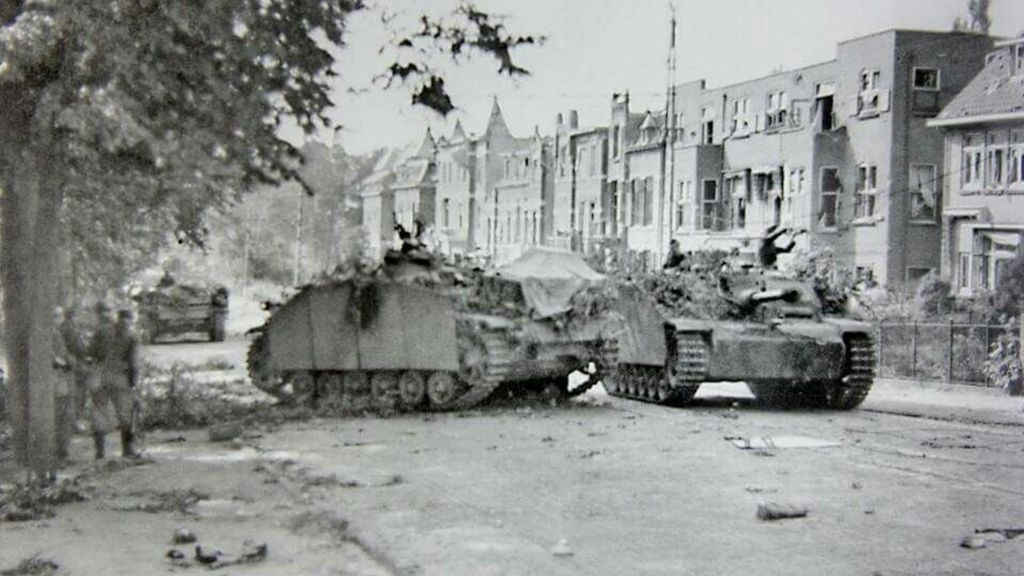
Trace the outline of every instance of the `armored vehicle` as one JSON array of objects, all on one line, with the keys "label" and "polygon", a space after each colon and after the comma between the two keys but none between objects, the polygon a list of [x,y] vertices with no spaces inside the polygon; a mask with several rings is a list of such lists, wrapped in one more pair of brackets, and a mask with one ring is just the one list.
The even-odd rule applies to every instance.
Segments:
[{"label": "armored vehicle", "polygon": [[573,298],[605,280],[572,254],[536,251],[492,273],[449,268],[415,254],[389,253],[381,269],[307,287],[276,308],[249,347],[248,366],[252,383],[272,395],[317,405],[332,404],[343,410],[452,410],[469,408],[483,401],[502,385],[553,388],[563,395],[582,392],[581,387],[570,391],[568,375],[577,369],[589,373],[588,387],[600,380],[602,371],[615,361],[614,341],[603,317],[588,318],[573,312]]},{"label": "armored vehicle", "polygon": [[163,336],[173,336],[192,333],[199,333],[208,337],[210,341],[219,342],[224,340],[229,298],[228,289],[222,286],[196,286],[173,283],[166,278],[156,285],[138,290],[131,296],[138,304],[138,324],[143,342],[150,343]]},{"label": "armored vehicle", "polygon": [[818,296],[809,285],[772,272],[753,269],[719,276],[719,296],[728,306],[730,319],[664,318],[650,298],[626,294],[619,306],[624,307],[629,329],[619,340],[621,355],[617,371],[606,380],[609,393],[642,401],[680,405],[690,401],[703,381],[745,381],[759,400],[772,405],[802,405],[844,410],[854,409],[865,399],[873,383],[874,350],[870,324],[854,320],[824,315]]}]

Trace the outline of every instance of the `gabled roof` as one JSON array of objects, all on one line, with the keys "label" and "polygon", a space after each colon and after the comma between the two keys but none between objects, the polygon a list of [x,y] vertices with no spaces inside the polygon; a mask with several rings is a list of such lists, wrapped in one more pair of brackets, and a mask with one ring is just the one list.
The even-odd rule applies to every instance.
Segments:
[{"label": "gabled roof", "polygon": [[415,158],[430,159],[433,157],[435,149],[435,144],[429,126],[426,131],[419,147],[413,157]]},{"label": "gabled roof", "polygon": [[451,136],[449,139],[449,142],[454,142],[461,141],[466,139],[466,134],[464,130],[460,120],[457,120]]},{"label": "gabled roof", "polygon": [[940,113],[929,125],[938,126],[965,124],[980,122],[1019,119],[1024,119],[1024,74],[1014,74],[1013,45],[1003,47],[991,54],[986,65]]},{"label": "gabled roof", "polygon": [[511,132],[506,123],[496,97],[492,100],[492,105],[486,129],[483,137],[488,138],[496,135],[511,136]]}]

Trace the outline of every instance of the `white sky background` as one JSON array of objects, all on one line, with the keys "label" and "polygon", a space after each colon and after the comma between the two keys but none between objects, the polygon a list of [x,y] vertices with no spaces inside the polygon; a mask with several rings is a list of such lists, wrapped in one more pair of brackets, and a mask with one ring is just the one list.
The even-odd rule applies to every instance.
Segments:
[{"label": "white sky background", "polygon": [[[375,11],[351,18],[347,47],[340,53],[337,68],[340,74],[332,119],[343,127],[336,140],[350,152],[361,153],[383,146],[400,146],[419,139],[429,124],[437,135],[447,135],[458,118],[469,133],[482,132],[494,94],[498,97],[513,134],[526,137],[539,125],[542,134],[552,134],[556,113],[577,108],[581,125],[607,125],[611,93],[629,90],[634,110],[663,108],[670,8],[667,0],[476,0],[476,5],[484,11],[507,16],[506,25],[514,34],[546,35],[547,41],[539,47],[526,46],[515,53],[516,63],[530,70],[532,75],[515,79],[497,75],[497,61],[479,54],[457,66],[445,62],[446,86],[457,108],[446,120],[428,109],[410,106],[410,90],[373,88],[362,94],[349,93],[348,87],[369,88],[373,77],[385,69],[389,61],[377,51],[389,39]],[[966,16],[967,0],[674,0],[679,25],[676,83],[705,78],[710,88],[763,76],[780,66],[787,69],[833,59],[837,42],[892,28],[948,31],[956,15]],[[1024,0],[991,0],[992,35],[1014,36],[1024,29]],[[404,10],[410,18],[425,10],[445,12],[456,5],[454,0],[379,0],[391,10]]]}]

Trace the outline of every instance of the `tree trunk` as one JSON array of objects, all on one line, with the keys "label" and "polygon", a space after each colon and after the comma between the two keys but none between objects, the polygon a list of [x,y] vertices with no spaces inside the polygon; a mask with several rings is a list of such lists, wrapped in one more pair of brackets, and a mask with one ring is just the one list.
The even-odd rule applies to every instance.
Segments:
[{"label": "tree trunk", "polygon": [[14,430],[14,446],[17,460],[39,478],[44,478],[55,466],[55,436],[54,385],[57,375],[53,369],[52,332],[52,310],[55,300],[58,216],[60,200],[59,179],[48,127],[40,131],[32,131],[31,111],[14,110],[0,124],[0,173],[2,177],[3,196],[0,205],[0,266],[0,280],[3,284],[7,366],[9,370],[10,415]]}]

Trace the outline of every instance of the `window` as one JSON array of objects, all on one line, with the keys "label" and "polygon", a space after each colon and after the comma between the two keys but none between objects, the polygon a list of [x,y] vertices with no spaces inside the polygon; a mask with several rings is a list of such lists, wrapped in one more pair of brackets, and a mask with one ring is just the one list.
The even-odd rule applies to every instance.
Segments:
[{"label": "window", "polygon": [[589,163],[589,176],[595,176],[597,172],[598,157],[596,144],[592,144],[590,148]]},{"label": "window", "polygon": [[718,182],[714,180],[704,180],[702,188],[701,208],[701,230],[720,230],[720,205],[718,195]]},{"label": "window", "polygon": [[912,165],[910,177],[910,221],[934,223],[937,217],[937,203],[936,192],[938,188],[936,180],[936,167],[932,165]]},{"label": "window", "polygon": [[966,135],[963,140],[962,174],[962,185],[966,188],[980,186],[984,180],[984,176],[982,170],[982,161],[983,139],[983,135]]},{"label": "window", "polygon": [[1008,165],[1007,169],[1008,183],[1012,186],[1020,186],[1024,185],[1024,132],[1014,132],[1011,137],[1011,147],[1009,151]]},{"label": "window", "polygon": [[[887,98],[887,94],[883,95],[879,87],[880,71],[863,71],[861,74],[860,87],[860,91],[857,98],[857,113],[873,113],[882,111],[883,107],[888,104]],[[883,103],[883,97],[887,99]]]},{"label": "window", "polygon": [[789,103],[787,94],[783,91],[773,92],[768,94],[768,104],[766,112],[766,129],[772,129],[785,126],[789,113],[788,109]]},{"label": "window", "polygon": [[837,221],[839,204],[839,195],[841,191],[841,183],[839,179],[838,168],[822,168],[821,175],[821,199],[818,216],[818,224],[821,229],[835,229],[837,225]]},{"label": "window", "polygon": [[997,148],[988,150],[987,162],[988,168],[988,183],[990,187],[994,185],[1003,185],[1005,149]]},{"label": "window", "polygon": [[713,144],[714,140],[714,108],[704,108],[702,111],[701,136],[701,143],[707,145]]},{"label": "window", "polygon": [[916,90],[938,91],[940,87],[940,73],[938,69],[932,68],[913,68],[913,88]]},{"label": "window", "polygon": [[880,78],[880,72],[876,70],[866,70],[861,72],[860,91],[863,92],[878,89],[878,82]]},{"label": "window", "polygon": [[448,228],[450,224],[449,208],[450,206],[450,199],[446,198],[443,201],[443,227]]},{"label": "window", "polygon": [[1018,44],[1015,48],[1015,70],[1017,74],[1024,72],[1024,44]]},{"label": "window", "polygon": [[675,224],[677,228],[683,227],[686,223],[686,217],[690,203],[691,182],[687,181],[680,181],[678,189],[678,198],[675,209]]},{"label": "window", "polygon": [[642,212],[643,208],[642,203],[642,183],[638,187],[637,182],[634,178],[629,184],[630,188],[630,225],[635,226],[640,225],[642,218]]},{"label": "window", "polygon": [[877,191],[877,167],[874,165],[860,165],[858,169],[857,184],[855,200],[855,218],[869,218],[874,216]]},{"label": "window", "polygon": [[749,98],[738,99],[733,101],[731,132],[734,135],[744,135],[750,132],[749,103]]},{"label": "window", "polygon": [[956,279],[957,287],[961,289],[968,289],[970,286],[969,282],[970,278],[970,272],[971,268],[970,263],[970,254],[962,251],[959,255],[959,263],[957,277]]},{"label": "window", "polygon": [[648,177],[643,180],[643,203],[644,207],[643,218],[643,223],[645,226],[653,224],[653,199],[654,177]]},{"label": "window", "polygon": [[612,150],[614,159],[619,157],[619,126],[614,126],[612,130]]}]

